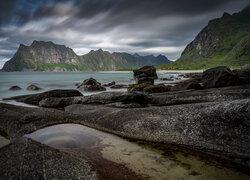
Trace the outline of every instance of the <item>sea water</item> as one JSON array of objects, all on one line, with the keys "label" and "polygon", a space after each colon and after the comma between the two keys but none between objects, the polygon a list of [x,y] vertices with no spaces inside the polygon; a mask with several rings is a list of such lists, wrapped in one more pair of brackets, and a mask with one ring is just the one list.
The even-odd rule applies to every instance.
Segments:
[{"label": "sea water", "polygon": [[[75,84],[80,82],[91,77],[95,78],[98,82],[102,83],[108,83],[114,80],[118,84],[131,84],[135,83],[133,79],[133,72],[129,72],[124,72],[0,72],[0,99],[7,98],[19,95],[31,94],[56,89],[76,89]],[[40,91],[30,91],[25,89],[32,84],[34,84],[44,89]],[[166,74],[162,72],[158,72],[158,78],[168,78],[171,76],[177,76],[176,74],[170,75],[172,74]],[[22,90],[9,90],[10,87],[16,85],[22,88]],[[113,89],[107,88],[107,91],[126,91],[126,89]],[[89,95],[95,93],[99,92],[82,92],[83,95]],[[156,80],[156,83],[160,83],[160,80]]]}]

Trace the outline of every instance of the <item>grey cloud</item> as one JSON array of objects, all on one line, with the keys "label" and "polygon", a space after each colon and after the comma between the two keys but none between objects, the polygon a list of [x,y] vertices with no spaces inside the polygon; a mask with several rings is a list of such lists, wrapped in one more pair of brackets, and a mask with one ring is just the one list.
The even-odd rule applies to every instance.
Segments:
[{"label": "grey cloud", "polygon": [[15,7],[17,0],[10,0],[6,1],[0,1],[0,25],[9,21],[11,17],[11,13],[12,13],[14,7]]}]

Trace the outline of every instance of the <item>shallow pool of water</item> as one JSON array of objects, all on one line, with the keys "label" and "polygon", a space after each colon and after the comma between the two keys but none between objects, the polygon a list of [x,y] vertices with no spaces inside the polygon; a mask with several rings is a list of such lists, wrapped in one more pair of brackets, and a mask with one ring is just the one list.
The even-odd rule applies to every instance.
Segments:
[{"label": "shallow pool of water", "polygon": [[[115,173],[120,172],[122,173],[124,168],[131,172],[135,173],[139,178],[146,179],[223,179],[249,179],[250,176],[243,173],[233,168],[224,167],[223,163],[220,163],[217,159],[207,155],[196,155],[197,153],[192,151],[168,145],[155,145],[143,142],[132,142],[114,135],[76,124],[61,124],[59,125],[55,125],[38,130],[26,136],[42,143],[61,150],[75,153],[75,154],[87,156],[92,161],[98,165],[96,167],[103,170],[107,164],[103,163],[104,161],[113,162],[120,165]],[[108,170],[98,172],[102,173],[110,173],[108,167],[106,167]]]}]

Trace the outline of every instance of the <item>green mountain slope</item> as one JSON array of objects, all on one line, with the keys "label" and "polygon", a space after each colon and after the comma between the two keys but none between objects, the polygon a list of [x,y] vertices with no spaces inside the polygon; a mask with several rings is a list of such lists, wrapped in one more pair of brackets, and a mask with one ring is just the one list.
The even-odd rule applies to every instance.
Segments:
[{"label": "green mountain slope", "polygon": [[80,56],[76,55],[72,49],[67,47],[63,45],[57,45],[52,42],[34,41],[30,46],[26,46],[21,44],[18,50],[15,54],[14,57],[5,63],[2,70],[5,71],[105,71],[109,70],[130,69],[139,68],[146,65],[160,65],[172,62],[164,56],[160,55],[156,57],[152,55],[148,56],[141,56],[133,55],[126,53],[110,53],[101,49],[96,51],[92,50],[87,54]]},{"label": "green mountain slope", "polygon": [[238,67],[248,63],[250,63],[250,6],[248,6],[240,12],[232,15],[224,13],[222,17],[217,19],[211,20],[208,24],[185,49],[179,59],[173,63],[166,65],[159,66],[158,68],[163,69],[194,69],[209,68],[214,67],[220,65],[226,65],[232,67]]}]

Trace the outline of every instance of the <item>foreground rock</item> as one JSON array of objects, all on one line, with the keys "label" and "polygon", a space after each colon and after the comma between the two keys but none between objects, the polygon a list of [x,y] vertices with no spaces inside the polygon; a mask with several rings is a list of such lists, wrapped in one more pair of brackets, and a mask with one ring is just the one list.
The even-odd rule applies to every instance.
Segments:
[{"label": "foreground rock", "polygon": [[225,87],[242,85],[246,84],[250,84],[250,70],[246,69],[248,68],[236,69],[232,71],[228,67],[224,66],[217,66],[219,67],[212,68],[207,70],[203,72],[202,76],[200,78],[200,75],[194,76],[190,79],[182,81],[176,84],[172,89],[172,91],[177,91],[191,89],[205,89],[214,88]]},{"label": "foreground rock", "polygon": [[201,79],[197,78],[193,79],[190,79],[182,81],[176,84],[175,86],[171,87],[171,91],[180,91],[190,89],[197,89],[195,90],[203,89],[203,85],[200,82]]},{"label": "foreground rock", "polygon": [[18,86],[13,86],[8,89],[10,90],[21,90],[22,88]]},{"label": "foreground rock", "polygon": [[156,68],[153,66],[145,66],[141,68],[133,71],[134,75],[134,78],[136,82],[136,84],[142,84],[153,85],[154,83],[154,79],[158,79],[157,73],[156,72]]},{"label": "foreground rock", "polygon": [[198,72],[194,72],[192,73],[188,73],[179,75],[179,77],[190,78],[201,78],[202,77],[202,73]]},{"label": "foreground rock", "polygon": [[42,144],[27,138],[21,138],[16,140],[9,145],[4,147],[0,149],[0,169],[1,179],[66,179],[97,179],[97,175],[92,169],[91,165],[89,164],[87,160],[71,154],[65,153]]},{"label": "foreground rock", "polygon": [[82,96],[82,95],[79,91],[75,90],[53,90],[49,91],[41,93],[29,95],[18,96],[5,99],[6,100],[15,100],[19,102],[23,102],[29,104],[38,105],[41,100],[44,99],[52,97],[69,97]]},{"label": "foreground rock", "polygon": [[33,84],[29,86],[28,85],[27,90],[29,90],[36,91],[41,90],[43,89]]},{"label": "foreground rock", "polygon": [[163,84],[160,84],[156,85],[151,85],[144,88],[143,89],[144,92],[149,93],[157,93],[166,92],[171,90],[171,86],[167,86]]},{"label": "foreground rock", "polygon": [[203,72],[201,80],[202,85],[203,83],[204,88],[213,88],[220,87],[233,86],[237,85],[238,81],[238,76],[231,71],[230,68],[229,68],[225,66],[221,66],[213,68],[207,70]]},{"label": "foreground rock", "polygon": [[[88,96],[76,97],[57,98],[53,97],[44,99],[39,102],[39,105],[43,107],[57,108],[61,108],[74,104],[109,104],[113,106],[124,107],[131,107],[130,103],[134,105],[131,106],[135,107],[137,103],[137,107],[147,106],[150,101],[151,103],[151,96],[148,95],[140,92],[103,92],[105,93],[101,93]],[[119,103],[121,104],[116,104]]]},{"label": "foreground rock", "polygon": [[103,87],[102,88],[101,83],[97,82],[94,78],[90,78],[85,80],[84,80],[82,84],[80,84],[77,88],[82,91],[104,91],[107,89]]},{"label": "foreground rock", "polygon": [[239,85],[246,84],[250,84],[250,69],[244,69],[243,71],[243,67],[242,69],[237,69],[233,70],[233,74],[234,72],[238,77],[238,83]]},{"label": "foreground rock", "polygon": [[197,90],[191,89],[179,91],[172,91],[161,93],[157,93],[153,94],[152,99],[153,100],[149,103],[155,106],[165,106],[183,104],[199,103],[204,102],[215,102],[230,101],[239,99],[243,99],[250,98],[250,85],[242,85],[240,86],[233,86],[220,88],[216,88]]},{"label": "foreground rock", "polygon": [[229,102],[224,102],[202,103],[159,107],[126,109],[122,108],[114,108],[101,105],[81,105],[77,104],[69,106],[65,108],[66,112],[53,109],[54,110],[39,108],[29,108],[21,107],[5,104],[0,104],[0,128],[7,132],[10,138],[19,138],[25,134],[46,126],[57,123],[63,123],[70,122],[78,123],[120,135],[125,137],[157,142],[175,144],[206,152],[229,159],[250,167],[250,154],[249,150],[250,146],[249,140],[250,128],[250,99],[244,99],[242,100],[236,100]]}]

